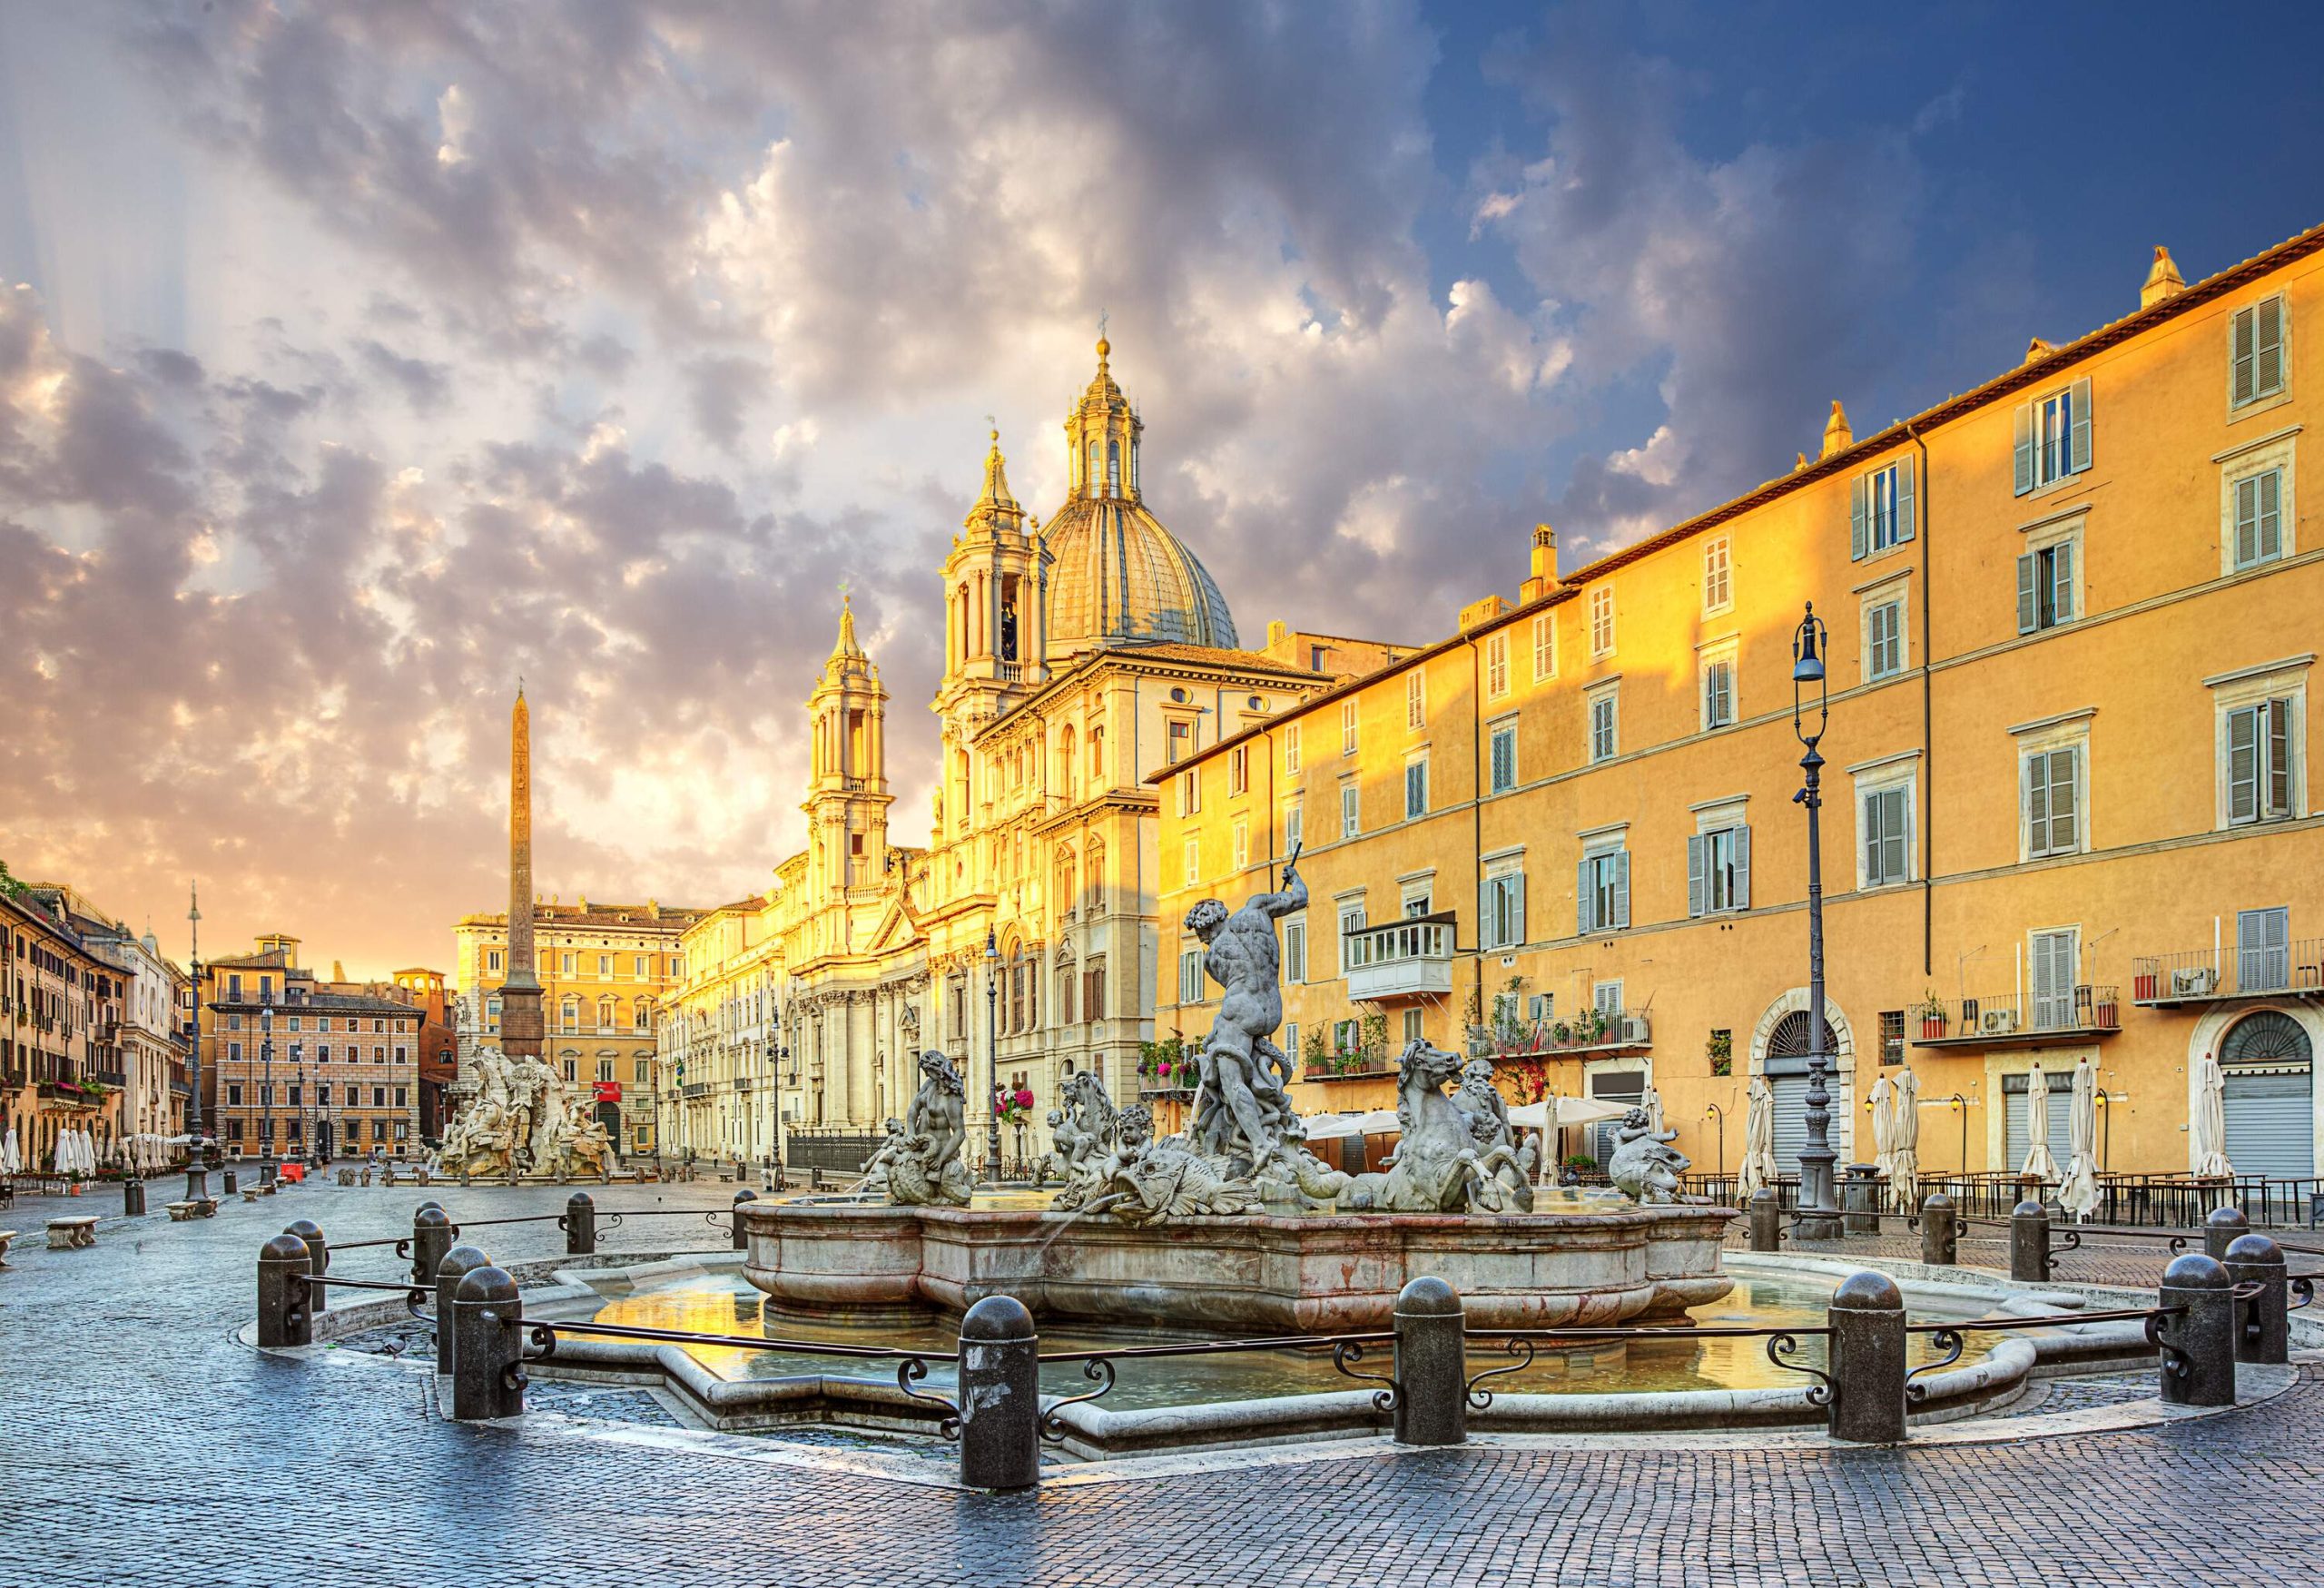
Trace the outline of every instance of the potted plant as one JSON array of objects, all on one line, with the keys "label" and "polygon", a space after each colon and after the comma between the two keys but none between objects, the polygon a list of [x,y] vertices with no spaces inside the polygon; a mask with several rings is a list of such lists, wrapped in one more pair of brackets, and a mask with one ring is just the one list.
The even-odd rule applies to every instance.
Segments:
[{"label": "potted plant", "polygon": [[1709,1063],[1709,1072],[1714,1077],[1725,1077],[1732,1075],[1732,1033],[1730,1030],[1721,1029],[1713,1031],[1709,1040],[1707,1050]]},{"label": "potted plant", "polygon": [[1946,1032],[1946,1018],[1944,1005],[1933,990],[1925,990],[1924,998],[1915,1008],[1919,1021],[1922,1041],[1942,1040]]}]

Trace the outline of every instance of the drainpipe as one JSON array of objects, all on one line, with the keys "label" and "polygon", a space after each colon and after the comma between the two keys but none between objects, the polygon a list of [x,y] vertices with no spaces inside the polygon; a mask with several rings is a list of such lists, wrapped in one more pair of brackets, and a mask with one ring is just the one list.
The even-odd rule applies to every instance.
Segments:
[{"label": "drainpipe", "polygon": [[[1470,849],[1472,860],[1472,873],[1469,896],[1474,911],[1482,912],[1482,809],[1483,784],[1481,747],[1484,704],[1482,694],[1481,655],[1477,640],[1472,633],[1466,641],[1472,656],[1472,840]],[[1485,1018],[1482,940],[1482,914],[1477,915],[1472,929],[1472,959],[1481,1020]],[[1465,1054],[1465,1029],[1462,1050]]]},{"label": "drainpipe", "polygon": [[1933,835],[1935,804],[1933,725],[1933,640],[1931,627],[1931,587],[1933,583],[1930,531],[1931,474],[1926,446],[1907,419],[1904,426],[1919,456],[1918,532],[1922,538],[1920,598],[1922,625],[1923,814],[1920,827],[1923,905],[1924,978],[1933,974]]}]

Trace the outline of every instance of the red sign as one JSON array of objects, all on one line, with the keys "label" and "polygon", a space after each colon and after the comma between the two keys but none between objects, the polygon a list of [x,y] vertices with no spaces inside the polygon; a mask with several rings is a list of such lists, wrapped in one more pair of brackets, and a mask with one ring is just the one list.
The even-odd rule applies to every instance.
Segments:
[{"label": "red sign", "polygon": [[618,1103],[622,1099],[621,1083],[611,1081],[596,1081],[592,1083],[593,1100],[604,1102],[607,1101]]}]

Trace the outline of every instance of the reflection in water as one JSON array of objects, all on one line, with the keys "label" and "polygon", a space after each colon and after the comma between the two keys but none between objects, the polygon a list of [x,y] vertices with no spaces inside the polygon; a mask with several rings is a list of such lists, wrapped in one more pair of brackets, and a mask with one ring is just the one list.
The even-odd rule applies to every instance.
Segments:
[{"label": "reflection in water", "polygon": [[[1535,1363],[1521,1373],[1492,1381],[1496,1392],[1595,1393],[1797,1386],[1807,1381],[1768,1361],[1764,1337],[1678,1339],[1640,1342],[1536,1342]],[[875,1327],[761,1318],[762,1295],[739,1279],[647,1292],[607,1301],[596,1321],[669,1329],[928,1351],[929,1387],[951,1384],[957,1325],[947,1317]],[[1349,1389],[1354,1386],[1334,1370],[1327,1353],[1276,1352],[1125,1362],[1105,1406],[1125,1409]],[[1692,1310],[1690,1318],[1700,1327],[1817,1327],[1823,1324],[1830,1290],[1827,1284],[1741,1277],[1727,1298]],[[768,1378],[818,1374],[892,1383],[893,1367],[868,1362],[732,1347],[691,1347],[692,1354],[723,1378]],[[1059,1327],[1041,1334],[1044,1350],[1065,1351],[1189,1340],[1196,1336],[1148,1330]],[[1076,1364],[1056,1364],[1043,1369],[1043,1393],[1072,1396],[1088,1388]],[[1914,1307],[1915,1322],[1964,1321],[1976,1312]],[[1825,1348],[1821,1337],[1802,1337],[1793,1360],[1821,1366]],[[1472,1366],[1480,1370],[1502,1359],[1493,1340],[1472,1341]],[[1909,1336],[1914,1366],[1931,1358],[1928,1335]],[[1970,1357],[1980,1356],[1993,1336],[1971,1337]],[[1384,1360],[1391,1346],[1373,1347]]]}]

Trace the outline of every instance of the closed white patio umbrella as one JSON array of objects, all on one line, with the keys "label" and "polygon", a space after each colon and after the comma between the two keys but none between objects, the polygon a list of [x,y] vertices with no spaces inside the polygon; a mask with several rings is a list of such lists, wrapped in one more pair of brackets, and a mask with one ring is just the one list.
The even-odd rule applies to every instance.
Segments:
[{"label": "closed white patio umbrella", "polygon": [[2070,1156],[2058,1198],[2062,1207],[2079,1219],[2086,1219],[2098,1204],[2099,1191],[2096,1181],[2096,1070],[2086,1057],[2078,1062],[2073,1076],[2069,1124]]},{"label": "closed white patio umbrella", "polygon": [[1889,1192],[1893,1205],[1900,1210],[1910,1212],[1917,1210],[1917,1142],[1919,1132],[1918,1100],[1919,1081],[1913,1069],[1901,1069],[1895,1080],[1892,1106]]},{"label": "closed white patio umbrella", "polygon": [[1772,1093],[1763,1076],[1753,1076],[1748,1084],[1744,1156],[1738,1177],[1738,1192],[1746,1200],[1760,1188],[1773,1186],[1779,1175],[1773,1150]]},{"label": "closed white patio umbrella", "polygon": [[23,1170],[16,1127],[12,1125],[6,1130],[4,1138],[0,1138],[0,1174],[15,1175]]},{"label": "closed white patio umbrella", "polygon": [[2227,1178],[2235,1172],[2224,1151],[2223,1075],[2215,1060],[2207,1053],[2198,1067],[2195,1095],[2190,1123],[2190,1158],[2191,1173],[2200,1178]]},{"label": "closed white patio umbrella", "polygon": [[1874,1149],[1873,1164],[1884,1180],[1893,1173],[1894,1118],[1893,1108],[1895,1087],[1889,1077],[1884,1073],[1877,1078],[1866,1100]]},{"label": "closed white patio umbrella", "polygon": [[2051,1153],[2048,1139],[2048,1086],[2045,1074],[2037,1063],[2031,1073],[2026,1098],[2026,1128],[2029,1145],[2027,1155],[2020,1171],[2022,1178],[2037,1179],[2046,1184],[2060,1179],[2057,1166]]}]

